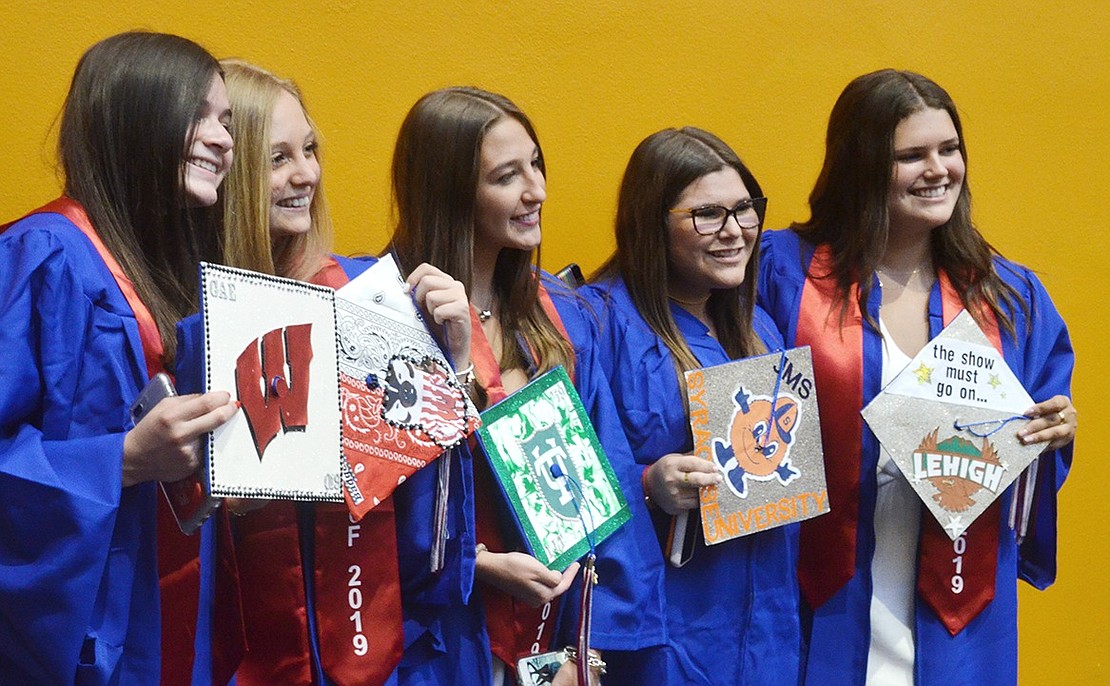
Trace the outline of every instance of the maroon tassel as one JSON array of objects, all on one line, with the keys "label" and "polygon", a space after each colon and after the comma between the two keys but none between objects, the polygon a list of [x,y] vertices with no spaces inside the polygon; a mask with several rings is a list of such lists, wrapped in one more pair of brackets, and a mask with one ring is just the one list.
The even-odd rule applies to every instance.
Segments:
[{"label": "maroon tassel", "polygon": [[596,555],[592,552],[587,555],[583,568],[582,587],[577,646],[577,677],[579,686],[588,686],[591,682],[589,676],[589,661],[590,639],[592,620],[592,601],[593,589],[596,582],[595,563]]}]

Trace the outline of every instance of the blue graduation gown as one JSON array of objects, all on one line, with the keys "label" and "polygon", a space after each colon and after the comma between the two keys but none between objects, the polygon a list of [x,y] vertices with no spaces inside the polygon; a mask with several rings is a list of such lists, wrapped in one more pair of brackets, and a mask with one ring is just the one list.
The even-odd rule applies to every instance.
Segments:
[{"label": "blue graduation gown", "polygon": [[0,235],[0,502],[0,682],[7,684],[157,684],[159,677],[159,604],[155,544],[155,484],[149,482],[122,489],[123,438],[130,425],[129,406],[148,379],[136,319],[103,260],[80,230],[60,215],[47,212],[21,220]]},{"label": "blue graduation gown", "polygon": [[[475,557],[472,458],[465,445],[457,449],[452,462],[450,496],[448,503],[448,536],[444,569],[436,575],[429,571],[438,462],[415,473],[393,492],[404,627],[404,655],[385,685],[419,686],[452,685],[488,686],[492,676],[488,645],[480,605],[469,603]],[[305,597],[310,626],[309,647],[313,662],[314,682],[330,684],[319,661],[319,647],[313,618],[316,614],[312,575],[308,575]],[[194,315],[178,326],[186,347],[179,351],[180,357],[195,349],[199,355],[200,315]],[[311,569],[314,530],[310,520],[298,523],[302,564]],[[356,259],[333,256],[349,278],[354,279],[377,261],[374,257]],[[202,549],[202,567],[211,577],[211,547]],[[202,588],[202,593],[210,604],[211,593]],[[203,624],[206,618],[202,610],[202,633],[208,634]]]},{"label": "blue graduation gown", "polygon": [[[661,655],[645,655],[648,664],[639,675],[640,683],[681,684],[794,684],[799,663],[798,588],[795,576],[797,525],[789,525],[713,546],[698,546],[690,562],[680,568],[666,567],[666,638],[671,647]],[[690,428],[671,353],[641,317],[621,279],[588,286],[583,292],[599,314],[603,334],[602,363],[608,373],[615,402],[635,459],[635,482],[628,486],[629,500],[643,500],[639,478],[643,468],[667,453],[683,453],[692,451]],[[682,308],[672,305],[672,314],[688,345],[703,367],[727,362],[731,359],[702,323]],[[754,322],[757,333],[770,350],[781,347],[781,338],[767,314],[756,308]],[[665,528],[670,518],[658,512],[658,525]],[[661,561],[663,553],[658,542],[653,542],[655,557]]]},{"label": "blue graduation gown", "polygon": [[[664,566],[640,488],[640,471],[635,465],[603,366],[597,318],[584,299],[548,274],[543,274],[543,282],[566,330],[575,351],[574,383],[605,452],[617,475],[631,511],[631,519],[597,547],[596,569],[600,584],[594,587],[591,644],[613,658],[613,651],[632,651],[665,644],[667,635],[664,627],[665,605],[663,587]],[[562,623],[558,635],[565,645],[576,645],[580,584],[576,582],[563,601]],[[604,678],[607,685],[625,683],[652,683],[629,678],[627,673],[615,668]]]},{"label": "blue graduation gown", "polygon": [[[488,686],[492,679],[490,650],[480,603],[472,599],[476,542],[475,538],[473,456],[465,443],[455,449],[452,457],[447,517],[447,536],[443,571],[431,573],[430,562],[434,530],[433,526],[438,476],[438,461],[412,475],[394,491],[397,542],[404,622],[404,653],[396,672],[397,683],[403,686]],[[353,278],[348,259],[339,262]],[[358,260],[368,268],[376,259]]]},{"label": "blue graduation gown", "polygon": [[[915,604],[915,682],[921,686],[949,686],[1017,683],[1017,581],[1020,577],[1041,590],[1054,582],[1056,569],[1056,494],[1071,465],[1072,445],[1040,456],[1035,510],[1029,532],[1020,548],[1005,516],[1001,517],[994,600],[962,632],[952,637],[934,613],[919,597]],[[864,684],[870,639],[871,563],[875,547],[873,523],[879,443],[864,423],[862,442],[855,576],[827,602],[815,611],[804,608],[804,622],[811,622],[805,670],[806,684]],[[1030,308],[1031,318],[1021,311],[1011,312],[1017,339],[1002,330],[1003,356],[1034,400],[1041,401],[1057,394],[1070,395],[1070,381],[1074,358],[1066,327],[1039,280],[1029,269],[997,257],[994,265],[1002,280],[1014,287]],[[789,346],[795,338],[806,268],[815,249],[790,230],[764,232],[759,290],[761,304],[770,312]],[[863,327],[863,404],[868,403],[881,389],[881,337],[869,327]],[[930,336],[936,336],[943,327],[940,287],[935,285],[929,301]],[[878,320],[882,293],[876,280],[869,305],[871,315]],[[1009,513],[1012,488],[1001,497],[1002,513]]]},{"label": "blue graduation gown", "polygon": [[405,650],[397,671],[398,681],[402,686],[469,685],[488,686],[492,678],[490,650],[480,603],[472,595],[476,543],[475,536],[473,485],[473,457],[465,444],[455,449],[451,464],[445,568],[437,574],[432,573],[429,566],[433,537],[433,520],[438,469],[438,463],[416,472],[394,491],[397,525],[398,549],[404,620]]}]

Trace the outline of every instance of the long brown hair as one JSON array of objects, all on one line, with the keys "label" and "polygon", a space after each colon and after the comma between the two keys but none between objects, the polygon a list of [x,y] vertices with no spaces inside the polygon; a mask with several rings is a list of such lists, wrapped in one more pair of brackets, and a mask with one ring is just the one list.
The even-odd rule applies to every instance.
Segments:
[{"label": "long brown hair", "polygon": [[[669,128],[648,136],[635,149],[625,170],[620,189],[615,226],[617,249],[594,275],[594,279],[618,276],[623,280],[638,311],[652,330],[666,345],[674,358],[680,386],[684,386],[684,371],[701,367],[672,317],[667,287],[672,266],[669,259],[669,212],[687,187],[705,175],[730,167],[736,170],[752,197],[761,197],[763,192],[753,174],[729,146],[712,133],[693,127]],[[752,327],[756,290],[760,242],[756,240],[746,267],[743,284],[733,288],[712,290],[706,310],[716,329],[718,339],[730,358],[737,359],[766,351]]]},{"label": "long brown hair", "polygon": [[[228,265],[307,281],[315,275],[332,246],[333,229],[324,193],[322,175],[315,188],[310,210],[311,228],[307,233],[275,239],[270,234],[271,180],[272,169],[270,136],[274,108],[282,91],[291,94],[300,105],[313,132],[318,146],[322,144],[320,133],[307,111],[302,94],[294,82],[279,77],[259,67],[237,59],[225,59],[220,62],[224,72],[230,104],[235,117],[236,153],[219,202],[223,219],[224,259]],[[322,167],[323,163],[319,147],[315,154]]]},{"label": "long brown hair", "polygon": [[[824,164],[809,198],[811,219],[791,227],[813,244],[829,244],[834,260],[828,277],[836,280],[842,318],[846,316],[851,284],[859,283],[858,304],[865,319],[878,330],[866,307],[872,290],[872,278],[886,249],[889,231],[889,192],[894,162],[894,132],[898,124],[910,115],[928,108],[945,110],[950,116],[958,135],[960,153],[966,164],[968,157],[960,118],[952,98],[942,87],[920,74],[887,69],[860,76],[849,83],[836,102],[829,119]],[[971,195],[966,172],[953,213],[945,224],[932,231],[930,238],[934,266],[945,271],[966,307],[978,319],[989,309],[1001,325],[1014,336],[1014,322],[1001,305],[1005,302],[1011,310],[1028,307],[1015,290],[998,276],[992,260],[999,252],[986,241],[971,221]]]},{"label": "long brown hair", "polygon": [[183,175],[191,131],[199,117],[213,77],[220,74],[218,62],[200,46],[184,38],[166,34],[131,32],[110,37],[89,48],[77,65],[62,114],[59,138],[59,157],[65,177],[65,194],[82,204],[101,239],[134,284],[140,298],[152,314],[162,339],[166,365],[172,364],[176,349],[175,322],[197,309],[197,262],[202,259],[219,261],[218,238],[211,210],[188,208]]},{"label": "long brown hair", "polygon": [[[479,178],[481,147],[486,134],[493,125],[507,116],[521,123],[538,149],[540,169],[546,174],[542,151],[532,123],[516,105],[501,95],[470,87],[454,87],[428,93],[413,106],[402,124],[395,147],[392,165],[392,188],[397,222],[391,245],[404,269],[426,261],[461,281],[470,293],[473,282],[473,252],[476,233],[476,200]],[[562,337],[539,303],[535,251],[506,248],[500,251],[494,268],[493,288],[500,310],[503,355],[501,369],[524,368],[526,363],[518,338],[518,333],[535,353],[538,372],[562,365],[572,371],[574,355],[572,345]]]}]

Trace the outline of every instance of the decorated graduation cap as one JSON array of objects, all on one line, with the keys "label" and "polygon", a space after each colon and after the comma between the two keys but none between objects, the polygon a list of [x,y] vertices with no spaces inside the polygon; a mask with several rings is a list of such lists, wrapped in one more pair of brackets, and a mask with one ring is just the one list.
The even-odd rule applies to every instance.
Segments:
[{"label": "decorated graduation cap", "polygon": [[862,412],[864,419],[926,506],[952,540],[957,539],[1037,457],[1043,446],[1022,444],[1016,433],[1026,420],[1023,413],[1034,403],[1019,381],[969,313],[963,311],[929,343]]}]

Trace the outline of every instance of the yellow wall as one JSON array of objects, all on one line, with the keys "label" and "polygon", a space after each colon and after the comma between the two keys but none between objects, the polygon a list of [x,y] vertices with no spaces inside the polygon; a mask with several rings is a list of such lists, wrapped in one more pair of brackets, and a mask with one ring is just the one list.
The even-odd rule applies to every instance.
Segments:
[{"label": "yellow wall", "polygon": [[911,3],[903,0],[769,2],[613,0],[609,2],[478,0],[427,3],[395,0],[120,2],[68,0],[7,0],[0,12],[0,126],[4,162],[0,217],[13,218],[55,196],[53,125],[77,57],[95,40],[126,29],[143,28],[180,33],[201,42],[218,56],[241,56],[298,79],[327,138],[327,184],[343,251],[378,251],[387,236],[388,166],[395,132],[412,101],[429,89],[452,84],[475,84],[508,94],[530,114],[541,135],[550,168],[549,201],[545,210],[545,266],[556,267],[572,259],[592,270],[611,249],[611,220],[619,173],[639,139],[663,126],[693,124],[715,131],[740,151],[770,195],[769,224],[776,227],[806,216],[805,199],[820,164],[825,123],[835,97],[852,76],[886,66],[919,70],[948,88],[963,112],[978,224],[1003,253],[1037,268],[1070,325],[1080,361],[1073,395],[1082,415],[1079,461],[1062,495],[1059,582],[1045,594],[1022,590],[1021,659],[1022,684],[1110,683],[1107,642],[1110,626],[1108,517],[1110,509],[1098,489],[1110,480],[1110,465],[1096,449],[1110,440],[1110,415],[1095,387],[1110,335],[1110,289],[1104,263],[1110,250],[1110,148],[1105,111],[1110,101],[1110,4],[1101,0],[1072,3],[1001,1]]}]

